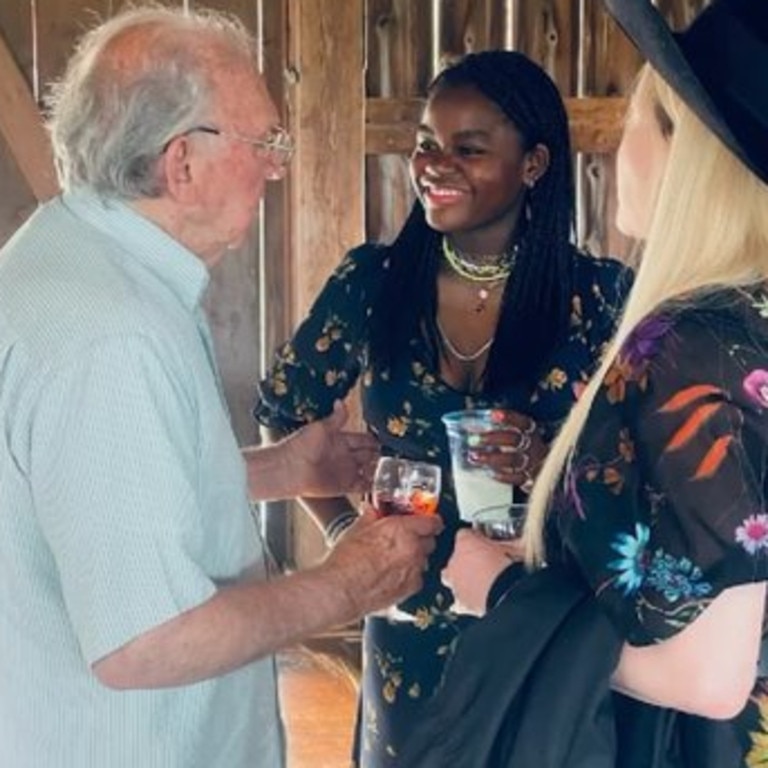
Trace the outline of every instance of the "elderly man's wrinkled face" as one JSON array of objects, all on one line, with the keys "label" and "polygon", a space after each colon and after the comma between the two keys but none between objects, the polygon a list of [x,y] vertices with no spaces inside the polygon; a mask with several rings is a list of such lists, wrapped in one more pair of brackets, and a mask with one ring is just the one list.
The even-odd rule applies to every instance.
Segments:
[{"label": "elderly man's wrinkled face", "polygon": [[280,133],[277,109],[267,91],[262,78],[244,66],[241,70],[229,69],[220,79],[219,98],[203,130],[199,130],[189,139],[194,139],[197,152],[197,178],[199,201],[196,212],[199,235],[195,250],[209,266],[217,262],[227,250],[242,246],[247,239],[263,196],[266,181],[280,179],[284,175],[288,152],[279,150]]}]

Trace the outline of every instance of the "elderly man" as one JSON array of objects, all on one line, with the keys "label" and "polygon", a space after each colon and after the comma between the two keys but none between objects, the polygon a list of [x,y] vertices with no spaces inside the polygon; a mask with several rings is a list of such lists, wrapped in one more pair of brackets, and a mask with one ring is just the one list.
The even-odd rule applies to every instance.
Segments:
[{"label": "elderly man", "polygon": [[39,210],[2,251],[0,271],[0,763],[9,768],[248,768],[280,766],[284,759],[271,652],[331,624],[348,621],[415,591],[440,522],[426,518],[365,520],[349,529],[324,563],[303,573],[267,580],[261,539],[250,515],[248,487],[253,498],[333,494],[354,488],[374,453],[366,437],[341,431],[344,409],[273,446],[248,451],[244,462],[229,425],[201,302],[210,267],[246,237],[267,180],[280,178],[291,147],[255,66],[251,41],[238,23],[219,15],[153,8],[128,11],[87,34],[52,97],[51,130],[63,195]]}]

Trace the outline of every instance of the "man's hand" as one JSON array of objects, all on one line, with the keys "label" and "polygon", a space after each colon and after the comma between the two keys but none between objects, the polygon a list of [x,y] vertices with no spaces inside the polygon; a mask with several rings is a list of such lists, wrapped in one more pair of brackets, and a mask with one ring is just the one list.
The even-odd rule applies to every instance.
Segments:
[{"label": "man's hand", "polygon": [[428,557],[435,547],[435,536],[443,530],[443,524],[440,516],[394,516],[378,519],[372,511],[366,511],[355,524],[345,531],[320,568],[334,575],[342,599],[346,599],[353,617],[383,609],[416,592],[421,588]]},{"label": "man's hand", "polygon": [[288,461],[297,474],[302,496],[315,497],[328,497],[369,490],[380,448],[374,437],[365,433],[341,430],[348,417],[347,409],[341,401],[336,401],[332,414],[325,419],[311,423],[284,439],[283,445],[287,453]]},{"label": "man's hand", "polygon": [[343,403],[336,401],[332,414],[325,419],[308,424],[290,435],[267,445],[245,447],[242,452],[246,463],[250,496],[254,500],[284,499],[294,497],[323,498],[341,496],[355,492],[369,491],[379,451],[378,442],[370,434],[341,430],[347,419],[347,410]]}]

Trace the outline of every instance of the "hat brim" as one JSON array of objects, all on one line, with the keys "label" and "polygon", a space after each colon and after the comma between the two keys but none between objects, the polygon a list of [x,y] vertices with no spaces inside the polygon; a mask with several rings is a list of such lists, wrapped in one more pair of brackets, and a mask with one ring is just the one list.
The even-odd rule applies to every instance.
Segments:
[{"label": "hat brim", "polygon": [[692,111],[726,144],[743,157],[739,143],[721,117],[718,110],[699,79],[691,67],[678,42],[675,33],[671,31],[664,18],[649,0],[604,0],[605,7],[627,36],[653,68],[676,92]]}]

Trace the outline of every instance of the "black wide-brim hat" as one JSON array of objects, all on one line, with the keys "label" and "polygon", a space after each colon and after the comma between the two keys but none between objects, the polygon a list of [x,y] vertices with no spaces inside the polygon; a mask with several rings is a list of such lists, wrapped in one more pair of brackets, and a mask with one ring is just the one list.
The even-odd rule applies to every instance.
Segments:
[{"label": "black wide-brim hat", "polygon": [[651,65],[668,83],[691,109],[759,178],[768,184],[768,0],[713,0],[683,32],[672,32],[661,15],[649,0],[604,0],[607,10]]}]

